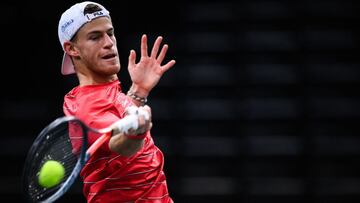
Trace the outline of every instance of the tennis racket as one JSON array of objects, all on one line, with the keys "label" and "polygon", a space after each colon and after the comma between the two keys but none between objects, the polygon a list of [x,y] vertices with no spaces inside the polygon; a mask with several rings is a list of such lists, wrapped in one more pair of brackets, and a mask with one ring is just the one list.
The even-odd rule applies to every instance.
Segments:
[{"label": "tennis racket", "polygon": [[[146,119],[150,118],[148,112],[141,110],[136,107],[131,107],[127,109],[128,115],[123,118],[110,127],[96,130],[89,127],[80,120],[74,117],[65,116],[57,119],[44,128],[37,137],[30,148],[26,158],[22,176],[23,190],[28,202],[54,202],[68,191],[77,178],[81,170],[87,161],[91,156],[105,141],[109,140],[112,135],[114,127],[120,132],[127,132],[131,129],[136,130],[138,127],[138,116],[143,115]],[[39,183],[38,179],[40,168],[49,160],[54,160],[62,164],[65,169],[65,176],[59,184],[49,188],[42,187]],[[100,136],[91,146],[88,146],[88,134],[94,133]]]}]

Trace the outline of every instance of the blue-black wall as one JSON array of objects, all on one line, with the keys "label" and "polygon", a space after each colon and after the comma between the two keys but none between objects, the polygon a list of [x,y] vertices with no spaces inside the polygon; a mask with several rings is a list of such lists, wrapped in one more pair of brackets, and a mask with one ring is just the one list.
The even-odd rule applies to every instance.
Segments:
[{"label": "blue-black wall", "polygon": [[[154,126],[152,132],[155,141],[165,154],[165,166],[170,192],[176,202],[358,202],[360,198],[360,129],[358,123],[360,119],[360,61],[359,2],[349,0],[301,0],[293,1],[278,0],[200,1],[189,1],[146,2],[100,1],[111,13],[120,52],[122,69],[119,75],[125,91],[130,85],[127,70],[127,58],[130,49],[140,50],[140,38],[143,33],[148,34],[150,43],[160,34],[169,45],[167,60],[177,59],[175,67],[167,72],[148,98],[153,111]],[[0,158],[2,165],[0,172],[0,197],[14,201],[21,201],[20,179],[25,156],[32,142],[43,127],[62,114],[63,95],[77,84],[75,76],[64,77],[60,73],[62,51],[57,35],[57,24],[62,12],[76,1],[54,1],[21,3],[13,1],[3,1],[0,25],[1,55],[0,146]],[[79,182],[62,200],[62,202],[84,202],[81,192],[81,186]]]}]

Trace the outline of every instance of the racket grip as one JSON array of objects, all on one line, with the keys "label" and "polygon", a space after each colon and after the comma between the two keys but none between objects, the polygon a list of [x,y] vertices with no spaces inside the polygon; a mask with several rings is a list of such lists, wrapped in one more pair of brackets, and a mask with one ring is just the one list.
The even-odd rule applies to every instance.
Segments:
[{"label": "racket grip", "polygon": [[117,131],[121,132],[128,133],[129,129],[137,130],[135,129],[137,129],[139,125],[138,120],[138,116],[136,115],[131,114],[126,116],[122,119],[116,122],[113,127],[117,128]]}]

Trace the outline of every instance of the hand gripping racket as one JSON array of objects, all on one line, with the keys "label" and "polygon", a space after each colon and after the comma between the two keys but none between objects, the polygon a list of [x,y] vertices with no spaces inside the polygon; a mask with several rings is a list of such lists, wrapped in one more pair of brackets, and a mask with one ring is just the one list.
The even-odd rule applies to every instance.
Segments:
[{"label": "hand gripping racket", "polygon": [[[149,119],[148,111],[138,110],[137,107],[131,107],[127,109],[128,115],[123,118],[110,127],[102,129],[93,129],[84,124],[82,121],[74,117],[62,117],[55,120],[42,130],[32,145],[29,151],[24,165],[22,181],[25,198],[30,202],[53,202],[59,198],[68,191],[78,176],[82,168],[95,151],[105,142],[110,139],[114,126],[120,132],[128,132],[129,129],[138,129],[138,116],[143,115],[145,119]],[[49,188],[42,187],[39,183],[38,179],[40,168],[49,160],[55,160],[65,167],[65,175],[61,182],[54,186]],[[91,146],[88,146],[88,136],[89,132],[101,135]]]}]

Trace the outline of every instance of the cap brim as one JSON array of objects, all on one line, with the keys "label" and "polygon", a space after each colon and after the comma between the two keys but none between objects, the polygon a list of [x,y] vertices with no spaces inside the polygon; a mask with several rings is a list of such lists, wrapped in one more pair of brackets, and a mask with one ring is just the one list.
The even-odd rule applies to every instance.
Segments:
[{"label": "cap brim", "polygon": [[71,58],[68,54],[64,53],[63,58],[61,70],[61,73],[64,75],[74,74],[75,72],[74,66],[72,62]]}]

